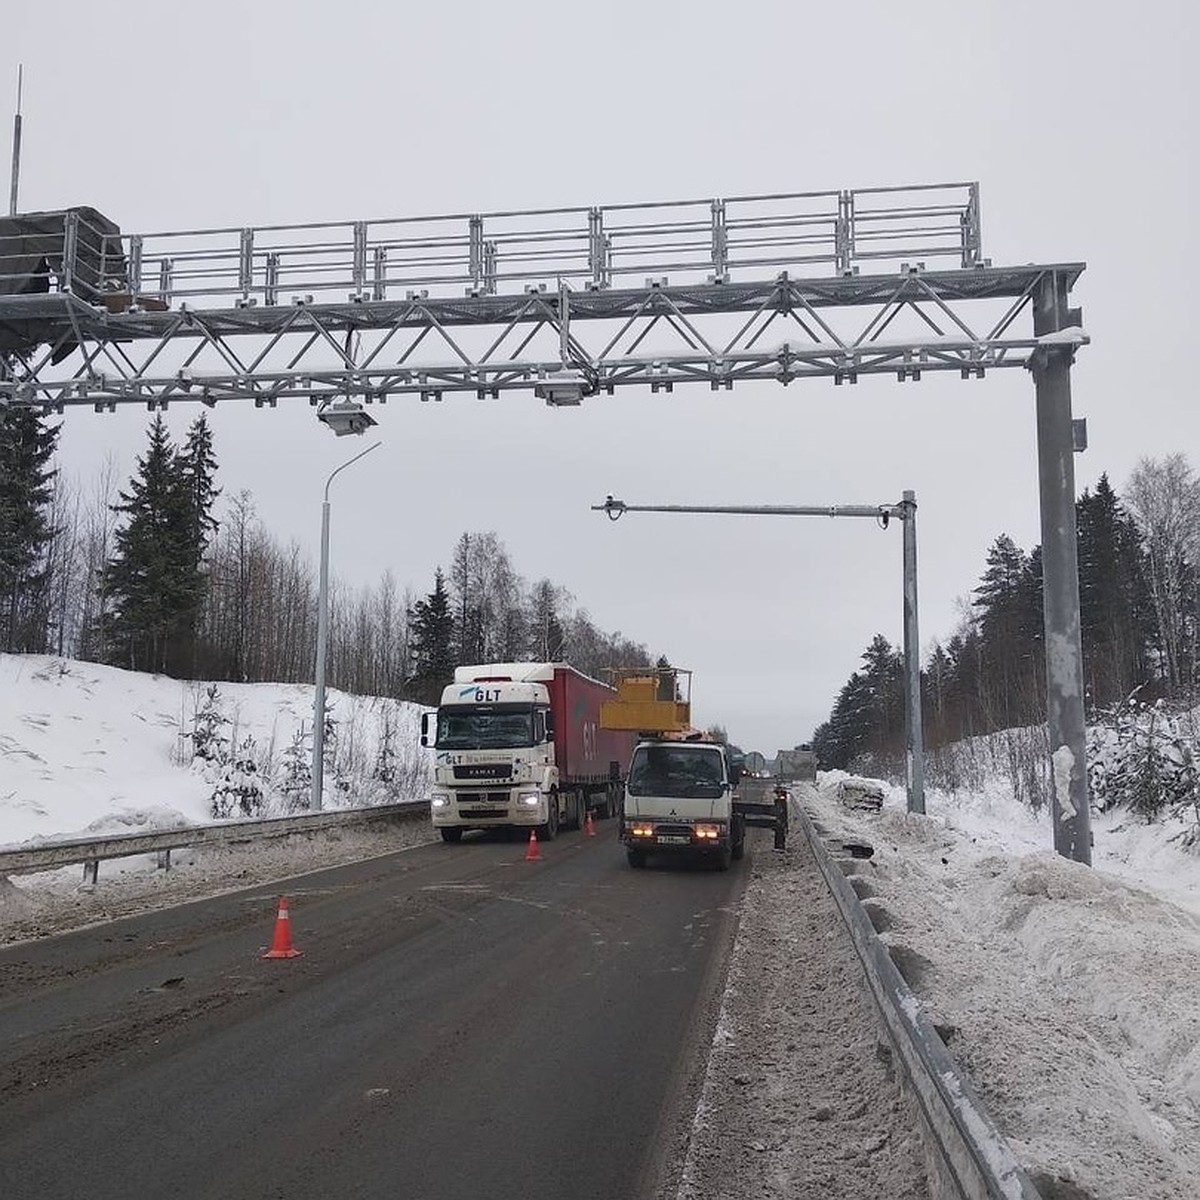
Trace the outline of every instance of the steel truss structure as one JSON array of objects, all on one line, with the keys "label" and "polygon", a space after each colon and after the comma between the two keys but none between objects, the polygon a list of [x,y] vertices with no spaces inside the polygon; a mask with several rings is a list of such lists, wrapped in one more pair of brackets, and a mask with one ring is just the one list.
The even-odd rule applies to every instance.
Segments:
[{"label": "steel truss structure", "polygon": [[0,322],[36,330],[40,341],[11,353],[0,371],[0,400],[54,411],[88,403],[98,411],[133,402],[160,409],[173,400],[250,400],[260,406],[300,397],[318,405],[345,398],[368,404],[407,394],[434,401],[458,392],[485,398],[516,389],[535,389],[565,370],[578,375],[580,397],[635,385],[661,391],[694,382],[720,390],[748,380],[831,378],[837,385],[884,372],[905,381],[938,370],[976,378],[993,368],[1026,366],[1038,340],[1018,324],[1049,276],[1065,295],[1082,269],[1082,264],[996,268],[982,256],[977,184],[961,184],[384,222],[101,237],[100,269],[85,277],[66,258],[54,292],[0,297]]},{"label": "steel truss structure", "polygon": [[258,407],[307,398],[336,432],[359,432],[369,424],[363,406],[406,394],[433,401],[455,393],[487,398],[528,388],[554,406],[637,385],[658,392],[691,383],[722,389],[753,380],[831,379],[837,385],[884,373],[906,382],[937,371],[978,379],[991,369],[1028,367],[1036,390],[1044,581],[1048,726],[1055,759],[1051,782],[1056,849],[1066,857],[1091,862],[1076,554],[1070,368],[1086,336],[1068,299],[1084,263],[996,266],[983,256],[978,185],[958,183],[585,208],[125,235],[92,209],[13,217],[0,230],[0,403],[62,413],[67,407],[142,404],[153,411],[176,401],[252,400]]}]

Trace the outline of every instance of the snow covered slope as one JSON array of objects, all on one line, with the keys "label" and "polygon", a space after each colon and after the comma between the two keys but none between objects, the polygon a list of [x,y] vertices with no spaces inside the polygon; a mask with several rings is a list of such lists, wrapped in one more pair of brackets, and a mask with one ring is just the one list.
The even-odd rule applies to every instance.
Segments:
[{"label": "snow covered slope", "polygon": [[[36,839],[167,827],[213,820],[213,795],[250,772],[263,796],[255,806],[265,816],[297,806],[307,788],[312,719],[314,690],[308,686],[218,684],[214,706],[206,686],[59,658],[0,654],[0,845],[10,846]],[[327,697],[337,734],[325,792],[329,806],[388,802],[424,794],[426,755],[418,747],[419,706],[382,699],[351,697],[329,689]],[[217,739],[207,761],[194,761],[192,734],[197,715],[208,707]],[[254,764],[239,774],[234,765]]]}]

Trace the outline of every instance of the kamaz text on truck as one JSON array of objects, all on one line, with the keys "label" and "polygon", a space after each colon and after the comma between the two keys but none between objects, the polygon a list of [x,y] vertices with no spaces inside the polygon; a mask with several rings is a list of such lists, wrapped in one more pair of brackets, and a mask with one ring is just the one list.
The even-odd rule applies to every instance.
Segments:
[{"label": "kamaz text on truck", "polygon": [[590,808],[602,817],[615,815],[620,806],[626,771],[634,742],[633,736],[600,728],[600,704],[614,695],[614,690],[562,663],[502,663],[456,668],[454,682],[444,689],[436,714],[423,714],[421,744],[436,749],[431,810],[433,824],[446,842],[458,842],[467,830],[507,827],[536,828],[540,841],[554,838],[560,826],[581,828]]}]

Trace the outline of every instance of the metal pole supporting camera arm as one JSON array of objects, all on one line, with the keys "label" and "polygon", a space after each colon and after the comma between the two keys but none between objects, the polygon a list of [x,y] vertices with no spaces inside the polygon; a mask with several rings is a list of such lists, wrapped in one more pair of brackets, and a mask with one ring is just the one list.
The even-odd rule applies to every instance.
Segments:
[{"label": "metal pole supporting camera arm", "polygon": [[904,656],[906,668],[905,706],[906,728],[906,779],[908,812],[925,813],[923,732],[922,728],[917,595],[916,535],[915,526],[916,504],[914,491],[905,491],[899,503],[868,506],[725,506],[629,505],[609,494],[602,504],[592,506],[592,511],[602,511],[614,522],[627,512],[798,516],[865,517],[876,519],[883,529],[893,517],[904,523],[903,568],[903,608]]}]

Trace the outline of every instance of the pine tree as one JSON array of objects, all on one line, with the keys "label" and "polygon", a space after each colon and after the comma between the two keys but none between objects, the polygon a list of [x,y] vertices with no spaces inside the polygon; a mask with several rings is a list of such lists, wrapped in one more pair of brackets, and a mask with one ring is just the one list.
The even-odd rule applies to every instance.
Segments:
[{"label": "pine tree", "polygon": [[375,762],[372,772],[372,777],[385,785],[391,785],[396,779],[396,753],[395,748],[396,726],[392,706],[385,701],[380,712],[378,748]]},{"label": "pine tree", "polygon": [[196,642],[202,607],[208,584],[205,561],[210,542],[219,527],[212,513],[219,492],[214,483],[217,468],[212,433],[205,416],[201,414],[189,428],[183,448],[177,459],[180,512],[180,563],[181,579],[186,575],[186,585],[190,602],[180,614],[175,644],[167,651],[174,670],[194,676],[198,674]]},{"label": "pine tree", "polygon": [[1148,678],[1147,648],[1153,636],[1154,619],[1144,572],[1143,556],[1136,527],[1104,475],[1100,476],[1094,494],[1085,489],[1077,504],[1078,552],[1082,642],[1087,693],[1092,706],[1101,707],[1117,702]]},{"label": "pine tree", "polygon": [[60,426],[49,426],[33,408],[0,408],[0,650],[15,652],[43,652],[49,643],[49,620],[47,555],[54,533],[48,516],[53,494],[53,483],[57,472],[49,466],[56,448]]},{"label": "pine tree", "polygon": [[865,745],[880,760],[902,752],[904,741],[904,668],[902,656],[882,634],[876,634],[862,656],[864,667],[862,677],[869,700],[869,727]]},{"label": "pine tree", "polygon": [[452,681],[454,670],[454,622],[443,573],[440,568],[436,569],[434,590],[414,605],[410,618],[412,633],[412,669],[409,681],[409,694],[420,703],[437,705],[443,687]]},{"label": "pine tree", "polygon": [[840,691],[828,721],[824,723],[814,732],[812,744],[820,762],[831,769],[849,769],[854,761],[868,750],[874,728],[876,699],[872,685],[863,673],[855,671]]},{"label": "pine tree", "polygon": [[1028,556],[1004,533],[995,540],[987,553],[987,567],[974,594],[985,688],[979,695],[988,729],[1006,728],[1033,718],[1038,709],[1041,649],[1041,579],[1040,554]]},{"label": "pine tree", "polygon": [[227,739],[222,731],[229,722],[222,712],[219,691],[216,684],[210,684],[206,690],[204,700],[196,712],[190,737],[193,748],[193,757],[204,762],[218,761],[225,753]]},{"label": "pine tree", "polygon": [[147,452],[138,459],[138,473],[113,509],[126,518],[125,524],[114,532],[115,554],[105,566],[104,587],[111,601],[105,642],[110,662],[136,670],[183,674],[191,664],[188,651],[203,595],[203,580],[194,537],[198,522],[184,478],[180,459],[160,414],[150,427]]},{"label": "pine tree", "polygon": [[311,755],[303,723],[294,733],[291,741],[282,754],[281,778],[278,787],[284,799],[284,806],[288,812],[304,811],[310,806],[312,786]]}]

